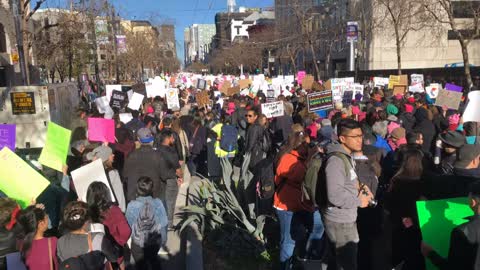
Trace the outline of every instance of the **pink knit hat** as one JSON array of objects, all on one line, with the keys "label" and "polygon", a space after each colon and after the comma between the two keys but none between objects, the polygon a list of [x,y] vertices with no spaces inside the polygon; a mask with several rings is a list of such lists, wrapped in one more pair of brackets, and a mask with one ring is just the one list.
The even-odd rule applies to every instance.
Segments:
[{"label": "pink knit hat", "polygon": [[409,104],[405,104],[405,112],[408,113],[412,113],[414,108],[413,107],[413,106]]},{"label": "pink knit hat", "polygon": [[392,122],[387,126],[388,135],[389,133],[390,135],[393,131],[394,130],[397,128],[401,127],[398,123]]}]

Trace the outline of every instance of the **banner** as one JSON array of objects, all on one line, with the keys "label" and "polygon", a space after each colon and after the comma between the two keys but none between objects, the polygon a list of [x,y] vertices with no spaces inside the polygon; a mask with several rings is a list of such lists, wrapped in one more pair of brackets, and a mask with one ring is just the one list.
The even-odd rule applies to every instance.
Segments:
[{"label": "banner", "polygon": [[116,35],[117,49],[118,53],[126,53],[127,51],[126,36],[124,35]]},{"label": "banner", "polygon": [[480,122],[480,91],[473,91],[468,94],[468,104],[463,115],[463,121],[466,122]]},{"label": "banner", "polygon": [[463,88],[460,86],[459,86],[452,84],[446,84],[444,89],[456,92],[463,92]]},{"label": "banner", "polygon": [[111,108],[123,109],[128,103],[128,94],[121,91],[114,90],[112,93],[110,105]]},{"label": "banner", "polygon": [[144,95],[134,92],[131,99],[129,99],[128,109],[129,108],[133,110],[139,110],[139,109],[142,104],[144,99]]},{"label": "banner", "polygon": [[171,89],[167,90],[166,101],[167,99],[167,105],[168,109],[174,110],[180,110],[180,106],[179,99],[178,94],[179,96],[178,89],[176,88],[169,88]]},{"label": "banner", "polygon": [[115,124],[114,120],[101,118],[88,118],[88,140],[94,142],[104,142],[115,143]]},{"label": "banner", "polygon": [[308,94],[307,97],[308,108],[309,112],[313,112],[318,111],[332,109],[333,107],[333,102],[332,93],[333,92],[330,90],[319,92]]},{"label": "banner", "polygon": [[71,172],[72,179],[78,196],[82,201],[86,202],[86,196],[88,188],[90,184],[97,181],[102,182],[110,189],[112,202],[116,200],[110,188],[110,186],[106,176],[104,167],[101,159],[98,159],[78,169]]},{"label": "banner", "polygon": [[450,91],[445,89],[441,89],[443,90],[440,90],[436,100],[435,105],[440,107],[445,106],[450,109],[454,109],[458,111],[462,97],[462,92]]},{"label": "banner", "polygon": [[12,124],[0,124],[0,149],[2,149],[7,146],[10,150],[15,151],[16,143],[16,125]]},{"label": "banner", "polygon": [[31,201],[36,199],[48,186],[50,182],[8,148],[4,147],[0,152],[0,190],[9,197],[17,201],[23,209],[24,208],[29,205],[30,205]]},{"label": "banner", "polygon": [[280,102],[266,103],[262,104],[261,107],[262,112],[268,119],[273,118],[281,116],[285,115],[284,114],[284,106],[283,101],[278,101]]},{"label": "banner", "polygon": [[[424,201],[417,201],[416,205],[419,221],[419,225],[421,229],[423,241],[429,245],[443,257],[447,259],[450,242],[450,238],[452,229],[468,221],[466,217],[472,216],[473,212],[469,206],[468,198],[451,198],[451,199]],[[437,269],[427,258],[427,269],[432,270]]]},{"label": "banner", "polygon": [[48,124],[46,140],[45,145],[42,151],[38,161],[43,165],[47,166],[60,172],[64,171],[63,170],[63,166],[66,165],[66,161],[69,150],[71,134],[71,131],[60,126],[50,121]]}]

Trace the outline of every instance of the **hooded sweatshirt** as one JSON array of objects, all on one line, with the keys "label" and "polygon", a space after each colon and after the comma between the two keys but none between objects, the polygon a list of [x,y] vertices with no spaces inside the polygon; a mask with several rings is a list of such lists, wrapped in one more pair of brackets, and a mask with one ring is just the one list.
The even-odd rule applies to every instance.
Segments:
[{"label": "hooded sweatshirt", "polygon": [[423,136],[423,141],[422,150],[425,152],[431,152],[432,144],[433,141],[436,133],[434,123],[428,119],[428,113],[426,109],[421,108],[416,111],[415,116],[416,120],[416,124],[413,131],[421,133]]},{"label": "hooded sweatshirt", "polygon": [[327,149],[327,153],[329,154],[337,152],[345,155],[350,162],[347,165],[349,172],[346,174],[344,161],[340,158],[336,156],[331,156],[326,162],[325,173],[327,197],[328,199],[328,206],[322,210],[324,218],[332,222],[341,223],[352,223],[356,222],[357,216],[357,210],[361,203],[360,199],[358,197],[358,178],[355,172],[355,163],[352,158],[340,144],[331,144]]}]

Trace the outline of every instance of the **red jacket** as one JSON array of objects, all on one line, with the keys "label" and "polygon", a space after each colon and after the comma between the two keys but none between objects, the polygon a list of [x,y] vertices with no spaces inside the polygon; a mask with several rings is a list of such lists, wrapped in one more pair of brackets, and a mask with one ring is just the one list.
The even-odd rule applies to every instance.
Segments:
[{"label": "red jacket", "polygon": [[118,206],[114,205],[109,208],[104,215],[103,225],[108,228],[110,234],[114,239],[120,246],[124,246],[127,242],[131,234],[131,229],[124,215]]}]

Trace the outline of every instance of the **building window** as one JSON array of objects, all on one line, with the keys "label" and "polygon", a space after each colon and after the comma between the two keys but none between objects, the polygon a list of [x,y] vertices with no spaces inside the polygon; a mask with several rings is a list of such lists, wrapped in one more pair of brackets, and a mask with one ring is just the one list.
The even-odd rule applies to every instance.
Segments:
[{"label": "building window", "polygon": [[100,56],[101,61],[102,60],[106,60],[106,55],[102,54]]},{"label": "building window", "polygon": [[[465,39],[471,39],[469,38],[475,34],[476,33],[472,30],[460,30]],[[459,39],[457,34],[458,33],[452,30],[449,30],[448,33],[448,40],[457,40]],[[475,38],[478,39],[480,39],[480,37]]]},{"label": "building window", "polygon": [[7,49],[6,46],[6,35],[3,24],[0,23],[0,53],[5,53]]},{"label": "building window", "polygon": [[452,1],[452,11],[454,18],[459,18],[457,19],[466,18],[474,18],[476,13],[477,18],[479,16],[480,8],[480,1]]}]

